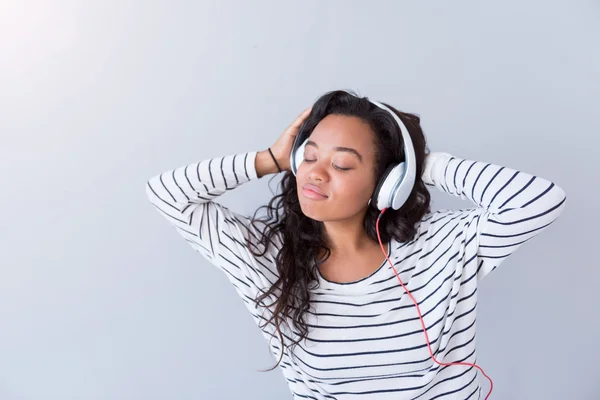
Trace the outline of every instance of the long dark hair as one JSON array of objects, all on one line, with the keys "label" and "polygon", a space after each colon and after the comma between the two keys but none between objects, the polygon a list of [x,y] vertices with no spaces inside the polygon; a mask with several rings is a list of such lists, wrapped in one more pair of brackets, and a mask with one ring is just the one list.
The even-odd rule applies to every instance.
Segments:
[{"label": "long dark hair", "polygon": [[[323,223],[304,216],[299,203],[295,176],[288,170],[280,182],[281,192],[274,196],[267,205],[260,207],[253,216],[251,224],[261,224],[259,242],[260,246],[248,245],[255,256],[263,256],[277,237],[282,242],[276,258],[278,278],[271,287],[255,298],[257,306],[271,307],[272,315],[266,319],[263,326],[273,323],[281,344],[281,356],[273,369],[281,362],[286,346],[281,327],[292,323],[295,337],[289,345],[293,347],[308,336],[308,327],[305,320],[305,314],[310,308],[311,290],[317,286],[318,264],[324,261],[330,253],[323,239]],[[322,119],[331,114],[357,117],[368,123],[375,135],[374,145],[376,158],[375,179],[380,178],[389,165],[404,160],[402,135],[398,126],[390,114],[370,102],[367,97],[362,98],[343,91],[331,91],[320,97],[315,103],[299,134],[309,134]],[[392,238],[401,242],[409,241],[414,238],[418,223],[430,209],[430,193],[421,178],[425,158],[428,151],[418,115],[401,112],[387,104],[383,103],[397,114],[409,131],[414,147],[417,165],[415,186],[405,204],[398,210],[388,209],[379,222],[381,240],[384,244]],[[364,226],[369,238],[378,241],[375,224],[380,211],[371,203],[364,219]],[[266,208],[266,216],[258,217],[258,212]],[[264,304],[267,298],[273,300],[271,304]],[[325,258],[317,258],[324,250]]]}]

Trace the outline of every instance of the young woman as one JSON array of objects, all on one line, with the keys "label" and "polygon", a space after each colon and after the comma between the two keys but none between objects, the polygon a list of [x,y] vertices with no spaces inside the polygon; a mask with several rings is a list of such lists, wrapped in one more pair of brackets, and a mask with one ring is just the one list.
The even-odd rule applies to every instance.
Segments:
[{"label": "young woman", "polygon": [[[428,152],[419,117],[388,107],[388,111],[347,91],[332,91],[322,96],[313,106],[301,113],[270,149],[214,158],[164,172],[147,181],[147,195],[154,206],[200,254],[225,273],[264,334],[295,399],[478,399],[481,391],[476,362],[476,311],[478,282],[518,248],[554,222],[565,206],[565,192],[548,180],[508,168],[460,158],[446,153]],[[278,172],[284,172],[280,193],[269,202],[266,215],[246,217],[216,203],[218,196],[242,184]],[[380,210],[372,197],[389,166],[406,160],[407,149],[413,153],[417,176],[406,200],[398,209]],[[429,186],[473,202],[473,208],[431,212]],[[291,171],[290,156],[296,134],[308,138],[298,170]],[[407,147],[400,125],[410,137],[411,147]]]}]

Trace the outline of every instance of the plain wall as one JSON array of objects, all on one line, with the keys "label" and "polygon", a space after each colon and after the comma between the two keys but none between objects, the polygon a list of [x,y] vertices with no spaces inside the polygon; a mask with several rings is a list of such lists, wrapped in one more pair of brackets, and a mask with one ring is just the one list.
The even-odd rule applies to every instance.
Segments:
[{"label": "plain wall", "polygon": [[[2,1],[0,8],[0,400],[292,399],[281,371],[257,372],[274,365],[265,341],[226,278],[187,245],[146,200],[145,180],[163,171],[214,156],[267,149],[295,117],[326,91],[345,87],[420,116],[431,149],[511,167],[551,179],[566,190],[568,205],[556,224],[523,247],[481,283],[478,319],[478,362],[496,383],[492,399],[600,399],[598,265],[597,260],[600,122],[600,3],[591,1],[456,1],[448,2],[350,1],[54,1]],[[270,199],[269,178],[262,178],[226,194],[220,201],[239,212],[250,213]],[[434,209],[469,206],[465,202],[434,191]]]}]

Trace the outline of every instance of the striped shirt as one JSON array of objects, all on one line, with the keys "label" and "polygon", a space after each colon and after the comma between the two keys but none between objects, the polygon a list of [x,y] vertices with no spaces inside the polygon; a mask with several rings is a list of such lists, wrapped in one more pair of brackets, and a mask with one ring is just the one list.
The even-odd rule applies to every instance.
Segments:
[{"label": "striped shirt", "polygon": [[[441,362],[476,362],[476,318],[478,281],[497,267],[512,253],[555,221],[565,206],[565,193],[560,187],[545,179],[511,169],[478,161],[465,160],[443,153],[431,153],[422,178],[427,185],[471,201],[474,206],[468,209],[434,211],[428,214],[418,223],[416,236],[408,242],[390,241],[389,257],[403,282],[419,304],[435,357]],[[318,287],[311,291],[311,309],[307,315],[309,337],[291,350],[285,346],[280,368],[295,399],[456,399],[479,399],[481,394],[479,371],[473,367],[437,365],[431,358],[414,304],[401,287],[390,264],[386,261],[369,276],[351,283],[334,283],[319,275]],[[271,308],[255,306],[254,298],[277,280],[275,258],[281,246],[281,238],[277,236],[263,257],[254,257],[247,248],[247,239],[255,242],[259,236],[258,228],[250,225],[250,218],[232,211],[215,201],[219,195],[257,178],[255,163],[256,151],[210,159],[164,172],[147,180],[146,193],[155,208],[193,248],[225,274],[258,324],[262,325],[271,314]],[[277,361],[283,348],[272,324],[261,329]],[[297,337],[292,328],[283,326],[284,342]]]}]

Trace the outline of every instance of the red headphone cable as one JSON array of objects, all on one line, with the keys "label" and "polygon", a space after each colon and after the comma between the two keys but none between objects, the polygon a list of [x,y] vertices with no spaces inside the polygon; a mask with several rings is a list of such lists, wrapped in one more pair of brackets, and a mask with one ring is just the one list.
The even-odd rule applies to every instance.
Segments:
[{"label": "red headphone cable", "polygon": [[376,222],[376,229],[379,242],[381,249],[390,265],[395,273],[401,285],[413,302],[416,308],[423,330],[430,355],[434,362],[442,366],[461,365],[474,367],[480,370],[485,377],[490,381],[490,390],[484,400],[487,400],[492,392],[493,388],[493,380],[484,372],[482,368],[475,364],[463,362],[457,362],[443,363],[438,361],[433,354],[428,335],[418,303],[410,292],[405,286],[399,276],[393,264],[387,255],[380,236],[379,229],[379,222],[383,214],[388,208],[384,208],[379,215]]}]

